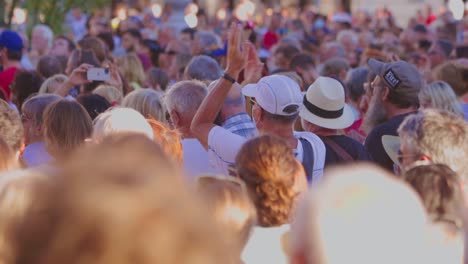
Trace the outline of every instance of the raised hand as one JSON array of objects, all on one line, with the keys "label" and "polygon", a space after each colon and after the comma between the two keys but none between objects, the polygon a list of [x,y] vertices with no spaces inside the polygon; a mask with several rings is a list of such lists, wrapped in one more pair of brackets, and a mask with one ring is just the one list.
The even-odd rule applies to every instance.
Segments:
[{"label": "raised hand", "polygon": [[227,55],[227,65],[226,72],[232,77],[236,78],[239,74],[246,66],[249,56],[249,51],[251,48],[248,42],[241,44],[242,29],[240,25],[233,24],[230,29],[229,34],[228,40]]},{"label": "raised hand", "polygon": [[256,83],[262,76],[262,72],[264,68],[264,64],[261,61],[258,56],[255,48],[253,44],[249,43],[249,46],[248,57],[246,65],[244,69],[244,80],[243,85],[245,85],[251,83]]},{"label": "raised hand", "polygon": [[91,82],[87,79],[87,78],[86,74],[88,70],[94,67],[96,67],[95,66],[88,64],[81,64],[78,68],[74,69],[70,75],[68,81],[69,84],[73,86],[77,86]]}]

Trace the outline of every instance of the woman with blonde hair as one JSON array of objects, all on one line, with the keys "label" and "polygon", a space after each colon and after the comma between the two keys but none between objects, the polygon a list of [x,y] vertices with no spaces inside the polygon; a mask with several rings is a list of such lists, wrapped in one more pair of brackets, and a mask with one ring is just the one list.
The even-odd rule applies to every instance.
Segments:
[{"label": "woman with blonde hair", "polygon": [[56,74],[46,79],[41,85],[38,93],[40,94],[53,93],[64,83],[68,80],[68,77],[66,75],[62,74]]},{"label": "woman with blonde hair", "polygon": [[121,73],[126,81],[135,89],[140,89],[145,82],[146,78],[143,66],[141,62],[138,57],[134,54],[129,54],[118,59],[118,66]]},{"label": "woman with blonde hair", "polygon": [[46,108],[44,114],[44,124],[46,148],[49,153],[56,159],[64,159],[72,152],[84,143],[86,139],[90,138],[92,134],[92,121],[85,108],[77,102],[63,99],[53,103]]},{"label": "woman with blonde hair", "polygon": [[210,215],[221,228],[223,231],[223,237],[233,254],[233,258],[240,259],[241,254],[250,236],[251,231],[256,223],[256,213],[255,208],[252,202],[249,198],[247,190],[244,182],[238,178],[222,176],[205,175],[197,178],[196,185],[196,190],[201,196],[205,204],[208,208]]},{"label": "woman with blonde hair", "polygon": [[112,106],[119,105],[121,104],[123,99],[123,95],[121,91],[117,88],[113,86],[109,85],[101,84],[103,85],[99,85],[92,93],[97,94],[105,98]]},{"label": "woman with blonde hair", "polygon": [[149,119],[153,119],[157,121],[165,123],[165,111],[162,102],[161,97],[161,93],[155,91],[151,89],[140,89],[132,92],[127,95],[122,102],[122,106],[134,109],[141,113],[145,118]]},{"label": "woman with blonde hair", "polygon": [[459,115],[463,117],[464,115],[460,103],[457,98],[451,86],[447,83],[443,81],[436,81],[424,87],[419,93],[419,99],[421,108],[433,108],[447,111]]}]

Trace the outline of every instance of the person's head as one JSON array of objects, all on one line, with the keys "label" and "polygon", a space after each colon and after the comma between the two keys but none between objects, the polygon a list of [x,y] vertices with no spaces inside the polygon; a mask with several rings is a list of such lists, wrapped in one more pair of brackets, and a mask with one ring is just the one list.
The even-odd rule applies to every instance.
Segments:
[{"label": "person's head", "polygon": [[426,263],[425,258],[429,255],[427,245],[427,218],[420,200],[414,192],[405,183],[380,169],[366,165],[354,165],[329,170],[319,186],[306,197],[299,206],[292,226],[290,263],[294,264],[355,263],[369,264],[374,263]]},{"label": "person's head", "polygon": [[44,132],[47,151],[56,159],[61,159],[65,158],[79,147],[85,143],[85,140],[91,137],[93,127],[92,125],[92,121],[84,107],[77,102],[64,99],[60,99],[47,106],[44,112],[43,119]]},{"label": "person's head", "polygon": [[34,27],[32,31],[31,42],[31,49],[39,52],[39,54],[46,54],[52,47],[54,36],[53,32],[49,26],[42,24],[41,24],[34,26]]},{"label": "person's head", "polygon": [[433,162],[447,165],[453,170],[460,175],[463,181],[468,181],[468,164],[466,160],[468,156],[468,125],[462,117],[448,112],[434,109],[427,109],[407,117],[399,127],[398,132],[401,139],[401,144],[400,149],[401,153],[400,164],[403,170],[418,160],[429,160]]},{"label": "person's head", "polygon": [[21,120],[23,124],[24,130],[24,142],[26,146],[33,143],[38,142],[44,141],[43,114],[47,106],[61,99],[61,97],[57,95],[53,94],[43,94],[41,95],[37,95],[26,100],[22,106],[21,113],[22,111],[22,116]]},{"label": "person's head", "polygon": [[105,45],[108,52],[112,53],[114,51],[115,47],[114,39],[113,36],[112,32],[102,32],[97,35],[97,36]]},{"label": "person's head", "polygon": [[114,107],[105,112],[101,114],[94,120],[93,125],[94,126],[93,133],[93,140],[96,142],[101,142],[103,138],[109,135],[131,133],[144,135],[151,139],[154,139],[153,131],[150,125],[145,118],[145,117],[135,110],[130,108],[118,107]]},{"label": "person's head", "polygon": [[116,105],[120,105],[123,100],[123,96],[121,91],[117,88],[113,86],[109,85],[100,85],[91,93],[96,94],[97,94],[105,98],[112,106]]},{"label": "person's head", "polygon": [[135,29],[129,29],[122,34],[122,47],[128,52],[136,51],[135,50],[138,46],[142,40],[142,36],[139,30]]},{"label": "person's head", "polygon": [[293,44],[285,43],[283,44],[281,43],[276,46],[272,48],[272,51],[271,56],[269,59],[269,68],[271,65],[271,67],[270,71],[282,69],[288,69],[290,68],[291,60],[293,57],[301,52],[299,48]]},{"label": "person's head", "polygon": [[199,81],[193,80],[189,81],[182,81],[176,83],[169,88],[164,98],[165,106],[170,117],[170,123],[176,128],[180,130],[184,134],[181,136],[187,136],[185,133],[189,132],[192,121],[194,116],[206,95],[207,95],[207,88],[205,84]]},{"label": "person's head", "polygon": [[100,63],[102,63],[108,56],[108,51],[107,47],[104,42],[100,39],[96,37],[90,36],[86,36],[78,42],[79,49],[92,51]]},{"label": "person's head", "polygon": [[182,164],[183,160],[183,151],[180,134],[176,130],[172,130],[163,123],[152,119],[147,119],[147,120],[152,128],[153,129],[154,139],[164,150],[166,154],[180,164]]},{"label": "person's head", "polygon": [[214,32],[206,31],[196,31],[194,40],[192,43],[192,50],[191,52],[193,56],[200,55],[205,53],[219,48],[222,46],[220,40],[220,39]]},{"label": "person's head", "polygon": [[18,162],[17,153],[14,152],[1,136],[0,137],[0,173],[1,173],[18,168]]},{"label": "person's head", "polygon": [[249,140],[242,146],[236,157],[235,166],[238,176],[245,182],[250,197],[255,205],[258,217],[258,225],[266,227],[278,226],[289,223],[292,211],[295,205],[297,198],[303,190],[297,186],[297,182],[305,179],[305,173],[303,168],[299,161],[295,158],[293,152],[286,142],[273,136],[266,135]]},{"label": "person's head", "polygon": [[10,106],[6,101],[0,99],[0,134],[3,139],[7,144],[15,153],[19,153],[23,145],[23,139],[24,131],[20,115],[12,108]]},{"label": "person's head", "polygon": [[10,61],[14,62],[18,62],[21,60],[23,47],[23,41],[20,35],[13,31],[7,30],[3,30],[0,34],[0,63],[3,65]]},{"label": "person's head", "polygon": [[297,118],[303,101],[303,97],[299,85],[291,78],[280,74],[264,77],[256,84],[247,85],[242,89],[242,93],[246,96],[251,97],[252,104],[252,117],[255,122],[258,129],[262,134],[273,130],[282,129],[292,129],[293,126]]},{"label": "person's head", "polygon": [[357,106],[359,106],[362,97],[365,93],[364,84],[367,82],[369,73],[369,69],[366,67],[358,67],[360,68],[351,69],[353,70],[349,71],[348,76],[346,80],[346,86],[348,87],[349,93],[349,97],[353,103]]},{"label": "person's head", "polygon": [[189,80],[195,79],[201,81],[213,81],[218,79],[222,76],[223,72],[218,62],[214,59],[208,56],[204,55],[198,55],[200,56],[193,57],[185,69],[184,79]]},{"label": "person's head", "polygon": [[64,83],[68,80],[67,76],[63,74],[58,74],[50,77],[45,80],[44,81],[41,85],[39,89],[38,94],[42,94],[53,93]]},{"label": "person's head", "polygon": [[433,71],[433,76],[434,80],[438,80],[447,82],[453,89],[456,95],[460,97],[468,93],[468,65],[465,65],[457,61],[450,61],[436,67]]},{"label": "person's head", "polygon": [[180,33],[179,37],[181,41],[183,41],[187,43],[191,43],[191,41],[193,41],[195,37],[196,29],[190,28],[184,28]]},{"label": "person's head", "polygon": [[49,54],[57,56],[62,56],[69,57],[73,51],[76,47],[75,43],[69,38],[63,35],[56,37],[53,43],[52,48],[49,53]]},{"label": "person's head", "polygon": [[453,44],[450,40],[443,39],[439,39],[433,43],[431,47],[428,51],[428,55],[431,63],[431,67],[434,68],[439,65],[447,61],[449,58],[451,54],[454,49],[454,45]]},{"label": "person's head", "polygon": [[289,68],[294,71],[303,79],[304,85],[305,85],[304,90],[306,90],[308,86],[314,82],[318,75],[315,69],[315,62],[312,56],[308,54],[304,53],[300,53],[293,56],[291,60],[290,67]]},{"label": "person's head", "polygon": [[72,53],[68,60],[66,70],[65,68],[65,73],[66,75],[70,75],[74,69],[78,68],[80,65],[84,63],[92,65],[96,67],[100,67],[100,63],[93,51],[89,50],[75,49]]},{"label": "person's head", "polygon": [[346,51],[342,45],[340,43],[336,42],[327,42],[323,44],[322,44],[320,52],[320,62],[324,62],[329,60],[330,59],[338,57],[341,58],[346,58]]},{"label": "person's head", "polygon": [[169,83],[169,77],[165,71],[159,68],[153,67],[149,69],[148,69],[146,73],[146,85],[147,87],[157,91],[166,91],[167,87]]},{"label": "person's head", "polygon": [[11,84],[11,88],[12,100],[19,109],[26,99],[33,94],[38,93],[38,92],[43,80],[37,72],[33,71],[17,71],[13,80]]},{"label": "person's head", "polygon": [[429,164],[416,166],[406,171],[404,175],[405,181],[411,185],[420,197],[427,212],[429,218],[433,223],[445,225],[457,233],[461,231],[463,221],[462,220],[463,195],[458,175],[446,165],[440,164]]},{"label": "person's head", "polygon": [[[216,120],[214,124],[221,125],[230,117],[240,113],[245,113],[246,111],[245,97],[242,93],[242,88],[238,83],[234,83],[228,93],[225,99],[222,107],[218,114]],[[210,91],[215,87],[218,82],[218,80],[211,82],[208,86],[208,91]],[[300,80],[299,76],[296,77]],[[290,72],[294,75],[295,73]]]},{"label": "person's head", "polygon": [[104,112],[109,108],[111,107],[111,104],[103,97],[97,94],[87,94],[85,95],[81,95],[77,98],[77,102],[78,102],[84,107],[91,118],[93,120],[100,114]]},{"label": "person's head", "polygon": [[368,63],[371,71],[375,73],[377,76],[370,85],[370,89],[373,91],[372,97],[379,96],[375,100],[379,101],[379,107],[385,108],[389,113],[392,108],[401,109],[412,109],[414,110],[419,107],[419,103],[418,94],[425,84],[424,79],[416,67],[404,61],[393,62],[389,63],[384,63],[374,59],[370,59]]},{"label": "person's head", "polygon": [[302,125],[305,130],[320,135],[324,133],[322,132],[330,133],[337,130],[347,128],[353,124],[355,120],[354,114],[349,106],[345,102],[345,90],[342,84],[338,80],[328,77],[319,77],[308,89],[304,99],[303,106],[301,109],[300,114]]},{"label": "person's head", "polygon": [[134,109],[141,113],[145,118],[150,118],[165,123],[165,110],[163,106],[161,97],[161,93],[155,91],[151,89],[140,89],[132,92],[125,96],[122,102],[122,106]]},{"label": "person's head", "polygon": [[134,82],[140,85],[144,84],[146,78],[143,66],[139,58],[134,54],[129,54],[122,57],[118,58],[118,64],[119,70],[122,74],[125,79],[129,82]]},{"label": "person's head", "polygon": [[352,30],[341,30],[337,35],[337,42],[341,44],[345,50],[349,53],[355,52],[358,46],[359,42],[357,34]]},{"label": "person's head", "polygon": [[340,81],[344,81],[346,78],[348,71],[350,68],[348,61],[344,58],[336,57],[338,58],[333,58],[328,60],[324,62],[320,75],[323,76],[339,79]]},{"label": "person's head", "polygon": [[76,152],[63,166],[62,173],[53,189],[43,194],[50,202],[50,213],[44,216],[50,219],[37,218],[44,215],[28,215],[25,227],[34,228],[49,223],[50,228],[35,233],[42,239],[43,245],[39,251],[29,243],[32,238],[22,240],[19,245],[23,246],[23,263],[39,262],[44,263],[67,263],[84,261],[90,264],[107,263],[122,264],[135,261],[146,264],[153,263],[210,264],[226,262],[231,263],[226,257],[228,250],[222,242],[220,233],[206,213],[201,203],[181,182],[180,171],[157,144],[144,136],[127,134],[108,137],[99,144],[91,145]]},{"label": "person's head", "polygon": [[422,109],[429,108],[434,108],[451,112],[462,116],[464,115],[457,97],[452,89],[449,84],[443,81],[436,81],[422,88],[419,94],[419,98],[420,104]]},{"label": "person's head", "polygon": [[57,74],[62,74],[64,71],[63,66],[61,60],[57,57],[53,55],[47,55],[43,56],[39,59],[37,67],[37,71],[41,77],[45,79]]},{"label": "person's head", "polygon": [[92,36],[97,36],[101,33],[105,32],[109,32],[111,29],[109,21],[104,17],[102,16],[91,15],[86,22],[86,26],[88,31],[88,34]]},{"label": "person's head", "polygon": [[223,237],[230,246],[234,252],[240,253],[246,245],[253,227],[257,223],[256,210],[252,202],[249,197],[245,184],[242,180],[232,177],[208,175],[198,176],[196,183],[196,191],[200,194],[209,210],[210,215],[221,228],[224,232]]}]

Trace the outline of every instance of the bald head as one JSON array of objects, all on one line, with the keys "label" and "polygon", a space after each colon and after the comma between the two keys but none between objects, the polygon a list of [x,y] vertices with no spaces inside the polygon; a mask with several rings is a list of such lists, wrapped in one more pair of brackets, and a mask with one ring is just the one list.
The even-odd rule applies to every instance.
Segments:
[{"label": "bald head", "polygon": [[426,217],[423,207],[417,196],[408,186],[379,169],[365,165],[355,165],[329,171],[322,185],[304,200],[300,207],[293,227],[292,242],[292,263],[335,263],[425,263],[422,258],[427,255],[425,244],[427,232]]}]

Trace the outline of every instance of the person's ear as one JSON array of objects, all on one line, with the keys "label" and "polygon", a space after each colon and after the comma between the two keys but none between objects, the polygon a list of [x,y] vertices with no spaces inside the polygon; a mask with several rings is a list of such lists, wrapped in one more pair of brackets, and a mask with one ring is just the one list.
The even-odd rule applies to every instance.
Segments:
[{"label": "person's ear", "polygon": [[383,102],[387,101],[389,93],[389,88],[385,86],[381,89],[383,89],[381,94],[381,98],[382,102]]},{"label": "person's ear", "polygon": [[173,110],[171,110],[170,115],[170,121],[172,121],[174,127],[176,127],[176,128],[180,126],[181,119],[179,113],[177,111]]}]

